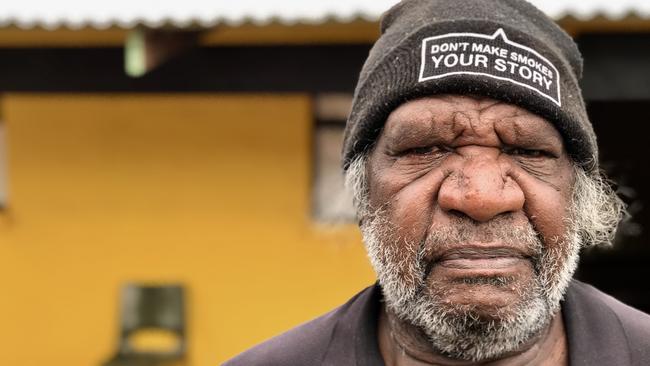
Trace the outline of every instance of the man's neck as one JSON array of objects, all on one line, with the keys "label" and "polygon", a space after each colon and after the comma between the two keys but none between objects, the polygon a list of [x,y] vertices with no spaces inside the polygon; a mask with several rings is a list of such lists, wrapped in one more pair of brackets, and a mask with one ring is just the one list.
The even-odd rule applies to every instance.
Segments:
[{"label": "man's neck", "polygon": [[519,350],[501,358],[488,361],[474,362],[449,358],[433,350],[427,337],[420,330],[413,326],[400,321],[382,305],[378,326],[378,340],[380,351],[386,366],[419,366],[423,365],[456,366],[482,365],[497,366],[517,366],[522,365],[549,366],[568,365],[568,358],[566,338],[561,313],[556,314],[549,326],[537,338],[526,344]]}]

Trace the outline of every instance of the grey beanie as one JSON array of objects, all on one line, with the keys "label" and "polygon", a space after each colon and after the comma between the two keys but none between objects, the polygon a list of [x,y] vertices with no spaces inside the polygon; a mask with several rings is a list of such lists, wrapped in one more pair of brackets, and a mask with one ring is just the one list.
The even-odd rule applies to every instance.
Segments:
[{"label": "grey beanie", "polygon": [[582,58],[573,40],[545,14],[524,0],[404,0],[385,13],[381,22],[381,36],[374,45],[364,65],[356,88],[351,112],[346,125],[343,149],[343,168],[347,169],[351,161],[359,154],[370,148],[378,137],[389,114],[402,103],[425,96],[444,93],[482,95],[520,106],[552,122],[564,138],[566,148],[573,160],[589,172],[597,171],[598,154],[595,134],[588,118],[578,82],[582,75]]}]

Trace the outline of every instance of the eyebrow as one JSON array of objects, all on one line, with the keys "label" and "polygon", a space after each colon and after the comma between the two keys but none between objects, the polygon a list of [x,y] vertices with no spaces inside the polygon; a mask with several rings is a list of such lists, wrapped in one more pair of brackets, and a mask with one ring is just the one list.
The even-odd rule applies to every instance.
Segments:
[{"label": "eyebrow", "polygon": [[418,117],[414,118],[403,118],[396,120],[390,127],[387,123],[384,129],[386,132],[388,138],[416,138],[423,133],[429,133],[436,130],[435,126],[435,121],[431,118]]},{"label": "eyebrow", "polygon": [[[547,133],[546,135],[551,137],[555,140],[563,143],[563,139],[560,133],[551,122],[539,117],[531,116],[517,116],[515,117],[505,118],[500,121],[506,122],[512,119],[512,130],[515,134],[515,138],[522,139],[526,142],[536,142],[530,140],[536,140],[539,136],[538,132]],[[525,124],[532,119],[538,119],[540,121],[534,129]]]}]

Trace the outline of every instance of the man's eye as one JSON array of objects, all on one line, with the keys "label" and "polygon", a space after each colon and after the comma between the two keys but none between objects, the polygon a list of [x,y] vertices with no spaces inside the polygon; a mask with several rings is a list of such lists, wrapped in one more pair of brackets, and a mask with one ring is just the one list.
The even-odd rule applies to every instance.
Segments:
[{"label": "man's eye", "polygon": [[429,146],[425,146],[410,148],[403,151],[400,155],[405,156],[429,156],[434,155],[436,156],[453,151],[453,149],[446,146],[433,145]]},{"label": "man's eye", "polygon": [[427,146],[423,147],[418,147],[409,149],[405,151],[405,155],[426,155],[430,154],[434,151],[434,147],[430,146]]},{"label": "man's eye", "polygon": [[535,158],[548,156],[548,155],[545,151],[541,150],[528,149],[518,148],[506,148],[502,151],[510,155],[512,155]]}]

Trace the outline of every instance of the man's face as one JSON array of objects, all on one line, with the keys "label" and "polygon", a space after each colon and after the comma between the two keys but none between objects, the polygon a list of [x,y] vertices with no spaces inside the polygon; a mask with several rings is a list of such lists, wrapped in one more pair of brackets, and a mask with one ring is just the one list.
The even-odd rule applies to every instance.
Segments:
[{"label": "man's face", "polygon": [[[419,99],[402,105],[391,113],[369,157],[367,170],[369,214],[363,220],[362,227],[371,259],[384,289],[388,306],[402,318],[423,328],[431,338],[464,338],[464,343],[475,343],[494,335],[492,342],[521,344],[546,325],[557,306],[576,264],[579,245],[577,236],[568,223],[574,177],[572,164],[564,148],[562,137],[549,122],[519,107],[489,99],[447,95]],[[465,358],[481,358],[487,350],[477,350],[468,345],[456,349],[443,343],[437,345],[441,350]]]}]

